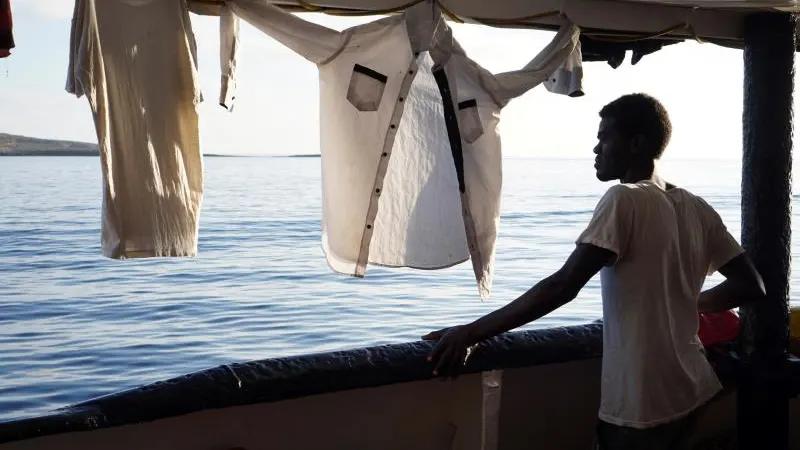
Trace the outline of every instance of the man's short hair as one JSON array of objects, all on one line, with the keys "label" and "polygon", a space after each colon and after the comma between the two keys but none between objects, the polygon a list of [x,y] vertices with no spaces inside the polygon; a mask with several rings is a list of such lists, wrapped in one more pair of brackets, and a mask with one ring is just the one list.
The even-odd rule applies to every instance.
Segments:
[{"label": "man's short hair", "polygon": [[603,107],[599,114],[602,119],[614,119],[615,130],[628,137],[632,137],[636,135],[642,135],[647,142],[648,149],[652,151],[652,159],[659,159],[663,153],[671,137],[672,128],[668,113],[662,104],[652,96],[642,93],[635,93],[622,96]]}]

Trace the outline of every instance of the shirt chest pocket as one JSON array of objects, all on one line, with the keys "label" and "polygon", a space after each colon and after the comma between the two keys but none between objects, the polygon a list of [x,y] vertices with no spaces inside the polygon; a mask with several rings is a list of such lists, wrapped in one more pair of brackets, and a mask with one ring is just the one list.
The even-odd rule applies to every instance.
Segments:
[{"label": "shirt chest pocket", "polygon": [[481,121],[477,105],[477,101],[473,99],[463,101],[458,104],[458,120],[462,138],[466,143],[473,143],[483,135],[484,131]]},{"label": "shirt chest pocket", "polygon": [[379,108],[388,77],[374,70],[359,64],[355,64],[351,76],[347,93],[347,99],[358,111],[377,111]]}]

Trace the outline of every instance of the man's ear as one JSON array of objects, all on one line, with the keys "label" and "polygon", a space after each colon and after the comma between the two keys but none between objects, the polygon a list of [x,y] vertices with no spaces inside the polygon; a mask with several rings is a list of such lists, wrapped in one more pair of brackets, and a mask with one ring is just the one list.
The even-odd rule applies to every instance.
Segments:
[{"label": "man's ear", "polygon": [[637,134],[632,137],[630,141],[630,147],[632,155],[641,155],[645,150],[644,145],[645,147],[645,140],[643,135]]}]

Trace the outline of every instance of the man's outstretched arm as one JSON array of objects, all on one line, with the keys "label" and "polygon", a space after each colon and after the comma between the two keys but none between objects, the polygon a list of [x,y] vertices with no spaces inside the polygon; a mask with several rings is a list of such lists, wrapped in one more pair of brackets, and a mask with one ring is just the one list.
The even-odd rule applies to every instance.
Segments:
[{"label": "man's outstretched arm", "polygon": [[607,264],[615,258],[614,253],[606,249],[588,244],[578,244],[563,266],[556,272],[538,283],[511,303],[473,322],[470,326],[476,342],[495,336],[538,319],[546,315],[574,299],[589,280],[594,276]]},{"label": "man's outstretched arm", "polygon": [[698,310],[702,313],[711,313],[724,311],[741,306],[750,302],[761,301],[766,297],[764,282],[751,260],[745,253],[741,253],[717,270],[727,279],[720,284],[701,293],[698,303]]},{"label": "man's outstretched arm", "polygon": [[467,325],[440,330],[426,335],[422,339],[439,341],[428,359],[435,364],[434,375],[455,376],[463,364],[467,354],[467,348],[483,340],[521,326],[544,316],[574,299],[587,282],[605,266],[612,262],[617,257],[612,251],[589,244],[579,244],[559,270],[538,283],[511,303]]}]

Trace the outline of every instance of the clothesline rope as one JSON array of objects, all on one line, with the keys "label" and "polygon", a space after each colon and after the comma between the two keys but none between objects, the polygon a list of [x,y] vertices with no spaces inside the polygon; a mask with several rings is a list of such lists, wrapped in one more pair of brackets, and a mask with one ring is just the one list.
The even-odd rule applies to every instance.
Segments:
[{"label": "clothesline rope", "polygon": [[[304,0],[295,0],[298,6],[284,5],[276,5],[287,11],[296,12],[315,12],[334,16],[353,17],[358,17],[376,15],[385,15],[397,13],[416,5],[427,0],[413,0],[404,4],[391,8],[367,11],[327,7],[312,4]],[[460,23],[474,22],[489,26],[510,26],[526,28],[532,27],[529,21],[559,15],[565,15],[561,10],[553,10],[535,14],[513,18],[486,18],[472,17],[463,19],[448,9],[441,0],[435,0],[441,10],[450,20]],[[703,38],[696,33],[694,27],[686,21],[653,33],[633,35],[625,32],[625,37],[614,37],[611,32],[586,31],[582,33],[596,40],[612,42],[629,43],[666,37],[677,31],[688,30],[691,34],[690,38],[703,44]],[[194,3],[217,5],[224,4],[226,0],[190,0]]]},{"label": "clothesline rope", "polygon": [[[687,24],[682,23],[652,34],[640,36],[636,38],[624,38],[602,37],[592,37],[598,40],[612,42],[627,43],[636,42],[645,40],[662,38],[680,30],[689,29],[693,31],[693,27]],[[698,37],[694,36],[695,41],[702,42]]]},{"label": "clothesline rope", "polygon": [[378,15],[391,14],[400,12],[426,0],[413,0],[405,4],[396,7],[380,10],[363,11],[332,8],[319,6],[308,3],[302,0],[296,0],[299,6],[307,11],[324,13],[329,15],[348,16],[355,16]]}]

